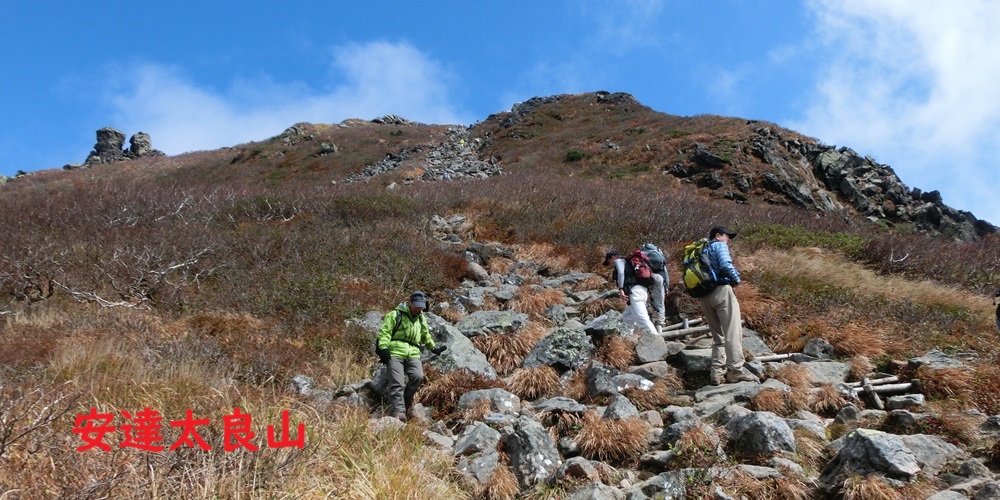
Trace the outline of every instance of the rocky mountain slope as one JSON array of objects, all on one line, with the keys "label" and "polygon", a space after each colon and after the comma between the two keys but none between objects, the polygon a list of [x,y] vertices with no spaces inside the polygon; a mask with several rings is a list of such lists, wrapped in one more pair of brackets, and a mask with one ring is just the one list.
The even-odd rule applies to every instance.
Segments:
[{"label": "rocky mountain slope", "polygon": [[[615,308],[598,315],[593,312],[616,294],[592,287],[605,281],[597,274],[558,271],[537,262],[517,260],[515,248],[461,240],[470,233],[463,218],[436,218],[433,234],[445,245],[463,250],[469,262],[469,279],[459,288],[446,290],[428,319],[436,344],[450,347],[440,357],[425,353],[424,360],[435,379],[421,393],[411,419],[420,427],[429,447],[455,457],[458,474],[474,491],[495,492],[507,480],[507,493],[497,497],[557,489],[568,499],[871,497],[898,489],[900,498],[988,498],[1000,491],[1000,480],[975,449],[1000,437],[1000,415],[990,416],[977,411],[934,412],[915,377],[971,370],[962,359],[934,350],[899,365],[896,374],[862,373],[830,343],[815,337],[799,352],[777,356],[757,332],[745,329],[744,348],[751,360],[746,367],[759,381],[710,386],[711,340],[698,320],[683,322],[659,335],[627,329]],[[376,409],[386,384],[385,367],[377,365],[374,377],[327,389],[301,374],[293,379],[291,388],[320,405],[355,405]],[[516,313],[517,303],[546,296],[551,298],[540,314]],[[373,421],[376,432],[394,432],[406,424],[389,416]],[[352,321],[375,334],[382,321],[380,311]],[[478,389],[446,382],[460,373],[478,380]],[[961,421],[954,434],[934,435],[935,424]],[[512,264],[507,272],[489,272],[500,260]],[[541,324],[540,340],[526,341]],[[529,348],[516,353],[519,341]]]},{"label": "rocky mountain slope", "polygon": [[739,203],[761,202],[792,205],[807,210],[828,212],[851,211],[887,225],[910,225],[917,229],[966,241],[996,231],[996,227],[968,212],[946,206],[938,192],[908,188],[892,169],[846,147],[836,148],[769,123],[712,116],[680,117],[654,112],[626,93],[596,93],[535,98],[517,105],[509,112],[496,114],[471,128],[472,134],[485,140],[484,153],[527,167],[576,162],[584,171],[588,165],[626,165],[634,176],[670,175],[712,197],[720,197]]},{"label": "rocky mountain slope", "polygon": [[[908,189],[889,167],[770,124],[715,116],[677,117],[653,111],[626,94],[594,93],[533,99],[470,126],[420,124],[395,116],[328,124],[300,123],[267,140],[174,156],[161,155],[146,134],[136,134],[127,152],[122,132],[103,128],[87,162],[15,178],[0,189],[0,409],[15,417],[0,435],[0,493],[70,497],[123,496],[139,491],[174,497],[292,496],[491,498],[951,498],[995,495],[1000,454],[1000,385],[992,295],[1000,262],[994,226],[944,205],[939,195]],[[714,224],[731,225],[741,233],[732,248],[745,283],[738,288],[754,382],[708,386],[709,348],[697,303],[677,283],[679,250]],[[413,288],[429,294],[434,340],[450,349],[427,360],[427,376],[414,417],[404,423],[384,417],[380,399],[383,373],[372,352],[372,327]],[[78,452],[73,416],[95,409],[113,413],[150,407],[172,414],[189,408],[210,420],[212,455],[193,449],[161,454],[125,449],[110,454]],[[600,259],[608,247],[625,249],[648,241],[660,244],[670,261],[669,319],[678,324],[662,336],[626,331]],[[224,453],[219,421],[236,407],[263,417],[285,407],[310,430],[305,450]]]}]

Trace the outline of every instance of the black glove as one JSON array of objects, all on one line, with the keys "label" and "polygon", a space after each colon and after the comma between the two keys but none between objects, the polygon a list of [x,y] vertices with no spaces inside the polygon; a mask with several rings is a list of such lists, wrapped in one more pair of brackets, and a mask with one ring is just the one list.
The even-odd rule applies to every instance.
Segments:
[{"label": "black glove", "polygon": [[376,352],[382,364],[387,365],[389,364],[391,357],[389,349],[377,349]]},{"label": "black glove", "polygon": [[442,345],[431,349],[432,354],[439,355],[443,352],[448,349],[447,345]]}]

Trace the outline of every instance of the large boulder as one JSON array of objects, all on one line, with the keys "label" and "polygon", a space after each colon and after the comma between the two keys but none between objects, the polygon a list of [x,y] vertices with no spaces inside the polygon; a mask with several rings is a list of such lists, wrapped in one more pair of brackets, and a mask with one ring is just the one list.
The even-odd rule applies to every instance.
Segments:
[{"label": "large boulder", "polygon": [[475,422],[466,426],[457,437],[453,449],[453,453],[458,456],[462,456],[487,453],[491,451],[495,451],[502,435],[498,431],[481,422]]},{"label": "large boulder", "polygon": [[511,334],[515,333],[528,323],[529,315],[508,310],[504,311],[477,311],[462,318],[454,325],[467,337],[473,337],[482,335]]},{"label": "large boulder", "polygon": [[731,420],[726,426],[727,431],[731,437],[730,445],[736,453],[752,456],[758,456],[781,452],[796,452],[794,433],[784,419],[770,412],[759,411]]},{"label": "large boulder", "polygon": [[562,464],[561,458],[555,443],[550,435],[541,424],[530,418],[521,416],[510,426],[503,429],[503,445],[510,458],[510,465],[518,479],[522,489],[528,488],[535,484],[547,481]]},{"label": "large boulder", "polygon": [[445,373],[464,369],[491,379],[496,378],[497,374],[487,358],[461,331],[442,318],[432,313],[426,313],[429,331],[432,335],[436,345],[447,345],[448,349],[439,355],[433,356],[428,352],[423,353],[427,364],[436,368]]},{"label": "large boulder", "polygon": [[495,388],[489,389],[470,391],[459,397],[458,406],[463,409],[470,409],[475,404],[480,401],[487,401],[490,407],[490,411],[505,414],[516,414],[520,412],[521,406],[521,401],[517,396],[503,389]]},{"label": "large boulder", "polygon": [[920,472],[921,467],[916,457],[899,436],[875,430],[861,428],[853,431],[845,438],[840,449],[835,456],[823,469],[819,481],[822,487],[829,493],[834,493],[844,481],[851,476],[877,473],[893,479],[908,480]]},{"label": "large boulder", "polygon": [[542,366],[550,366],[561,373],[571,370],[575,370],[587,364],[591,358],[591,353],[594,348],[589,336],[582,331],[573,328],[559,327],[540,340],[524,360],[523,367],[528,368],[534,368]]}]

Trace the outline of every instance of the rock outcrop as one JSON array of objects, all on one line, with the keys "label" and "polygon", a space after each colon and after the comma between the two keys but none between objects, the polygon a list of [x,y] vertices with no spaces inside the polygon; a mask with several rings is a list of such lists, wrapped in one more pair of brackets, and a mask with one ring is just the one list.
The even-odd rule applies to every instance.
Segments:
[{"label": "rock outcrop", "polygon": [[93,150],[88,156],[83,164],[70,164],[63,167],[67,170],[73,170],[81,168],[88,168],[98,165],[146,157],[165,156],[163,152],[152,147],[150,136],[143,132],[138,132],[129,139],[129,149],[124,149],[125,133],[111,127],[106,127],[96,131],[97,141]]}]

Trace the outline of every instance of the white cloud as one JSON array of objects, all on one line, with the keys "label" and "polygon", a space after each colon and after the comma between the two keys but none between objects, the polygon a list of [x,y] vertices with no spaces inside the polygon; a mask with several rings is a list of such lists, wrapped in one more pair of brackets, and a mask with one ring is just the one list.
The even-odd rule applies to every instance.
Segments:
[{"label": "white cloud", "polygon": [[620,55],[636,48],[642,48],[657,45],[662,31],[660,16],[664,9],[664,0],[622,0],[612,3],[598,3],[583,1],[576,3],[581,12],[596,24],[593,44],[603,51]]},{"label": "white cloud", "polygon": [[992,166],[994,153],[1000,146],[1000,96],[996,83],[1000,77],[1000,24],[1000,3],[989,0],[942,2],[934,0],[871,0],[863,2],[844,2],[837,0],[812,0],[809,5],[816,17],[820,49],[815,97],[801,122],[790,126],[829,143],[849,146],[862,154],[870,154],[878,161],[891,164],[907,186],[941,190],[947,205],[973,211],[978,217],[1000,223],[1000,201],[988,193],[1000,187],[1000,176]]},{"label": "white cloud", "polygon": [[123,72],[129,76],[116,87],[122,90],[106,98],[113,111],[115,125],[130,134],[139,131],[150,133],[155,147],[170,154],[228,146],[273,136],[297,122],[334,123],[350,118],[370,119],[392,113],[422,123],[465,124],[469,119],[450,104],[451,75],[440,64],[406,43],[375,42],[337,47],[333,52],[329,89],[317,90],[303,82],[277,83],[268,75],[247,79],[233,79],[225,89],[214,88],[186,77],[182,69],[154,64],[139,65]]}]

